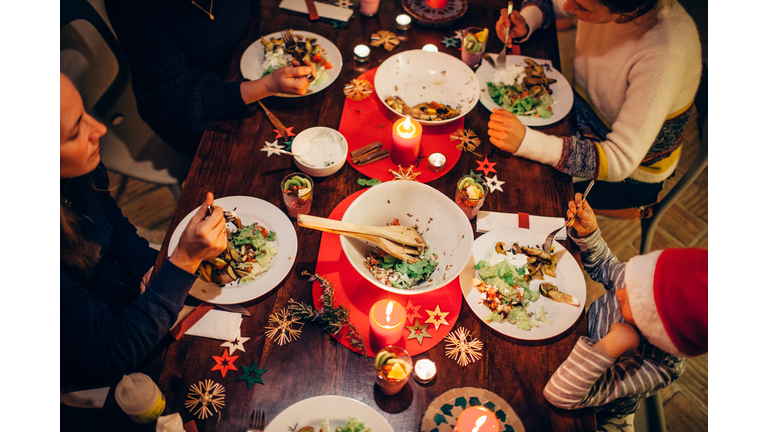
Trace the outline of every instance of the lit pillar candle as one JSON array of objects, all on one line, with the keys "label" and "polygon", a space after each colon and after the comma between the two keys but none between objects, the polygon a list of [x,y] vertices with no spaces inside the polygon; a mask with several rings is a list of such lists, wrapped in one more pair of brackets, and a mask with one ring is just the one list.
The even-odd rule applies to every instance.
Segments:
[{"label": "lit pillar candle", "polygon": [[422,132],[422,125],[415,121],[412,121],[410,117],[406,117],[396,121],[393,126],[391,154],[391,161],[397,165],[406,166],[414,164],[418,157]]},{"label": "lit pillar candle", "polygon": [[431,8],[438,9],[445,8],[443,7],[447,6],[448,0],[426,0],[427,5],[431,7]]},{"label": "lit pillar candle", "polygon": [[499,422],[493,411],[483,406],[474,406],[466,409],[460,414],[453,432],[498,432],[500,428]]},{"label": "lit pillar candle", "polygon": [[403,336],[403,331],[406,315],[404,307],[396,301],[384,299],[377,302],[371,307],[369,315],[370,333],[370,339],[371,345],[377,349],[390,345],[397,344]]}]

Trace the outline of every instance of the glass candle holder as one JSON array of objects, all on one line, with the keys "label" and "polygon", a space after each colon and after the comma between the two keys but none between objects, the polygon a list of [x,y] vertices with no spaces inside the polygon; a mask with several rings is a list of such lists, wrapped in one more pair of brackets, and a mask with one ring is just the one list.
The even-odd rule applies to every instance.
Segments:
[{"label": "glass candle holder", "polygon": [[295,218],[300,214],[307,214],[310,212],[314,186],[312,178],[302,173],[292,173],[285,177],[281,182],[282,195],[289,217]]},{"label": "glass candle holder", "polygon": [[410,16],[406,14],[402,14],[397,16],[395,22],[395,26],[398,30],[405,31],[409,29],[412,21]]},{"label": "glass candle holder", "polygon": [[434,362],[428,359],[419,359],[414,366],[414,379],[419,383],[423,384],[427,384],[433,380],[436,375],[436,366]]},{"label": "glass candle holder", "polygon": [[474,177],[469,175],[465,175],[458,181],[455,197],[455,202],[464,212],[470,220],[476,217],[478,212],[482,206],[488,190],[486,183],[478,177]]},{"label": "glass candle holder", "polygon": [[360,11],[362,15],[370,17],[376,15],[378,11],[380,0],[361,0],[360,5]]},{"label": "glass candle holder", "polygon": [[399,347],[390,345],[385,347],[377,353],[375,362],[376,384],[383,393],[387,395],[393,395],[399,392],[407,382],[412,372],[413,368],[412,360],[407,351]]},{"label": "glass candle holder", "polygon": [[356,46],[353,51],[354,55],[354,59],[359,62],[364,62],[368,61],[370,54],[370,48],[366,45],[360,45]]}]

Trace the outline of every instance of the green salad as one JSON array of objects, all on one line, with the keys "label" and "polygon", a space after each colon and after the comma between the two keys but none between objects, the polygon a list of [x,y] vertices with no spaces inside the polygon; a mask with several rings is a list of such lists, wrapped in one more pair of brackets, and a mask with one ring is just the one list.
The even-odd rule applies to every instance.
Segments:
[{"label": "green salad", "polygon": [[402,289],[410,289],[417,285],[429,281],[430,277],[437,267],[436,255],[430,251],[428,246],[422,249],[418,260],[414,263],[408,263],[407,261],[398,259],[378,248],[374,248],[366,257],[366,261],[365,265],[369,269],[376,279],[386,285]]},{"label": "green salad", "polygon": [[207,281],[216,283],[223,286],[235,281],[240,285],[252,282],[256,277],[269,269],[271,261],[277,253],[277,248],[274,243],[276,239],[276,232],[268,230],[257,223],[243,226],[237,218],[236,225],[240,227],[230,233],[228,229],[228,236],[227,248],[217,257],[204,260],[199,269],[202,278]]},{"label": "green salad", "polygon": [[549,93],[544,92],[540,93],[536,96],[532,96],[520,86],[516,85],[496,85],[492,82],[488,82],[487,85],[489,94],[496,104],[515,115],[528,116],[534,116],[549,119],[553,113],[550,106],[555,102]]},{"label": "green salad", "polygon": [[[335,429],[335,432],[370,432],[372,428],[364,426],[364,423],[353,417],[349,417],[345,426],[340,426]],[[330,419],[326,418],[323,422],[320,423],[320,432],[332,432],[330,425]]]}]

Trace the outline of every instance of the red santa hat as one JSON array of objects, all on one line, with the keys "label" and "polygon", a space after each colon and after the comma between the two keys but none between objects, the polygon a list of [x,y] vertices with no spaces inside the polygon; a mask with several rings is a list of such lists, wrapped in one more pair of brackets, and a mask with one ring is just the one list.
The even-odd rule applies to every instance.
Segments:
[{"label": "red santa hat", "polygon": [[625,272],[625,282],[630,309],[638,329],[651,344],[671,354],[689,357],[696,356],[707,352],[708,344],[708,254],[706,250],[694,248],[668,249],[634,257],[628,262]]}]

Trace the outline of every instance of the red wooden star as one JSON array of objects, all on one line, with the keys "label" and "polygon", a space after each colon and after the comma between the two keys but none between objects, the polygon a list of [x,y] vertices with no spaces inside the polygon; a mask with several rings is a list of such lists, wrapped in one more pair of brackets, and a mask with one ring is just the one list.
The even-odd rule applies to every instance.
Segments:
[{"label": "red wooden star", "polygon": [[216,370],[220,370],[222,374],[222,377],[225,377],[227,370],[237,370],[233,363],[239,356],[229,356],[227,350],[225,349],[221,357],[216,356],[212,356],[216,362],[216,366],[211,369],[212,371]]},{"label": "red wooden star", "polygon": [[482,161],[476,161],[479,165],[479,166],[478,170],[484,172],[486,176],[488,176],[490,171],[494,173],[498,172],[493,168],[497,163],[492,163],[488,161],[487,157]]},{"label": "red wooden star", "polygon": [[409,324],[413,323],[414,318],[423,318],[421,314],[417,311],[421,308],[421,305],[415,306],[413,305],[411,300],[409,299],[407,304],[405,308],[406,314],[406,318]]},{"label": "red wooden star", "polygon": [[[292,131],[293,127],[294,126],[286,128],[286,133],[288,137],[292,136],[296,136]],[[276,130],[272,130],[276,133],[276,139],[278,139],[282,138],[282,135],[275,129]]]}]

